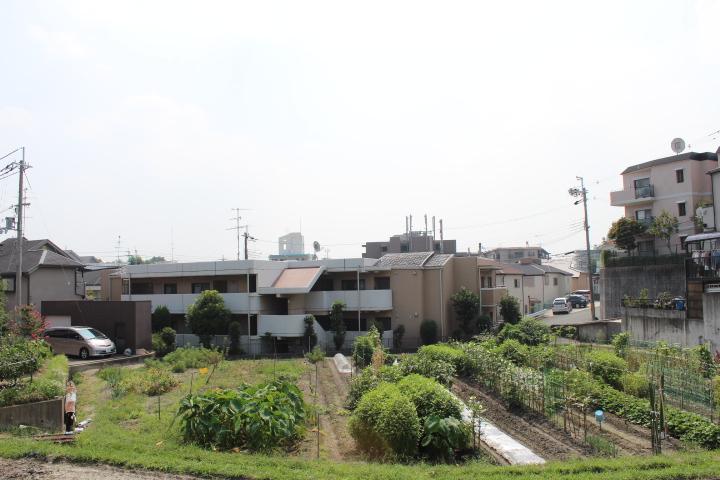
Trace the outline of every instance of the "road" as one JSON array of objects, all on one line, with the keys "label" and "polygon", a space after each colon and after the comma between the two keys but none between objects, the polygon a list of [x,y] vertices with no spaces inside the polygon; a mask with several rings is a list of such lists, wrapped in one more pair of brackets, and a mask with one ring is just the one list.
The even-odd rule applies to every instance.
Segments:
[{"label": "road", "polygon": [[[550,325],[573,325],[591,322],[591,311],[589,307],[584,308],[577,308],[568,314],[560,314],[554,315],[550,310],[541,320]],[[599,302],[595,302],[596,312],[596,316],[598,316],[600,307]]]}]

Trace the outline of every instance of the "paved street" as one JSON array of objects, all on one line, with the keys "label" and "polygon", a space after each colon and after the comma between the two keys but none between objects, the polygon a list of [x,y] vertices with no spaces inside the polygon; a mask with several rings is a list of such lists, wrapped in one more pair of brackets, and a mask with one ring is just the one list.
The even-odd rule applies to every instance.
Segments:
[{"label": "paved street", "polygon": [[[572,325],[584,323],[591,321],[591,311],[589,307],[580,309],[581,308],[574,309],[570,314],[562,314],[554,315],[550,310],[542,319],[544,322],[550,325]],[[596,310],[596,315],[599,316],[599,302],[595,302]]]}]

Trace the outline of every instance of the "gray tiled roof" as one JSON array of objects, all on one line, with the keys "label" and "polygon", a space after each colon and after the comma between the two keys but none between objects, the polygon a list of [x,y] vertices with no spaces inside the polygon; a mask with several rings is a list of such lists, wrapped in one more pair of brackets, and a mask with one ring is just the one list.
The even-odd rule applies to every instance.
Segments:
[{"label": "gray tiled roof", "polygon": [[509,264],[512,268],[520,272],[524,275],[529,276],[539,276],[544,275],[544,271],[537,266],[539,265],[533,264],[523,264],[515,263],[513,264]]},{"label": "gray tiled roof", "polygon": [[433,252],[413,252],[411,253],[392,253],[383,255],[377,262],[376,266],[396,268],[421,268],[428,259],[429,257],[433,255]]},{"label": "gray tiled roof", "polygon": [[[82,264],[73,260],[64,254],[57,253],[55,250],[65,253],[48,240],[25,240],[23,243],[23,255],[22,268],[23,272],[30,272],[41,266],[56,267],[81,268]],[[18,260],[18,256],[15,247],[16,238],[9,238],[0,243],[0,273],[15,273],[17,268]]]},{"label": "gray tiled roof", "polygon": [[548,273],[557,273],[562,274],[568,276],[572,276],[574,275],[570,272],[566,271],[550,265],[542,264],[540,265],[535,265],[535,267],[539,268]]},{"label": "gray tiled roof", "polygon": [[433,254],[424,264],[425,267],[439,267],[445,265],[449,259],[453,257],[453,254]]},{"label": "gray tiled roof", "polygon": [[677,161],[688,160],[695,160],[700,161],[707,160],[718,161],[718,154],[711,152],[704,152],[700,153],[696,152],[688,152],[658,159],[627,167],[621,174],[622,175],[649,168],[660,165],[672,163]]}]

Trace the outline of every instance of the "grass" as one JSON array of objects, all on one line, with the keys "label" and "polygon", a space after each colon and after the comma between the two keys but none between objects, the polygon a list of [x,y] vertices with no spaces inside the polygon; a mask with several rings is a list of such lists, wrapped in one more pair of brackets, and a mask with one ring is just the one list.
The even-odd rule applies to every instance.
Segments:
[{"label": "grass", "polygon": [[0,407],[47,400],[63,395],[65,390],[65,383],[68,373],[68,363],[67,358],[63,355],[57,355],[47,359],[39,371],[34,376],[31,383],[27,378],[20,384],[14,387],[10,387],[0,390]]},{"label": "grass", "polygon": [[[78,416],[80,420],[93,417],[91,427],[81,434],[74,446],[35,441],[23,436],[0,435],[0,457],[21,457],[34,454],[65,458],[71,461],[104,463],[133,468],[144,468],[163,471],[230,478],[283,479],[413,479],[526,479],[646,479],[715,478],[720,470],[720,452],[687,453],[664,457],[629,457],[614,459],[597,459],[528,467],[496,467],[481,463],[472,463],[461,466],[380,464],[360,462],[334,462],[323,459],[316,461],[289,454],[266,455],[212,451],[181,443],[177,424],[173,422],[179,399],[189,391],[192,376],[194,391],[205,387],[207,375],[199,375],[195,369],[176,376],[181,382],[180,387],[154,398],[132,392],[113,400],[106,382],[94,374],[85,373],[78,394]],[[275,375],[301,375],[307,367],[301,360],[261,361],[240,360],[220,363],[210,381],[209,386],[232,387],[242,381],[252,383],[270,379]],[[160,419],[157,414],[158,398],[160,403]]]}]

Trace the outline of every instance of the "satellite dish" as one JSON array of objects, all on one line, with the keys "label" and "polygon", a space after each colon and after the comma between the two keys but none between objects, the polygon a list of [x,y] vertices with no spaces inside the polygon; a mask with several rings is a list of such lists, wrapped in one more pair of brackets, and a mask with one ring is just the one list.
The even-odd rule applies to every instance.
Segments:
[{"label": "satellite dish", "polygon": [[682,153],[685,149],[686,145],[684,140],[681,138],[676,138],[672,140],[671,145],[672,150],[677,154],[678,154]]}]

